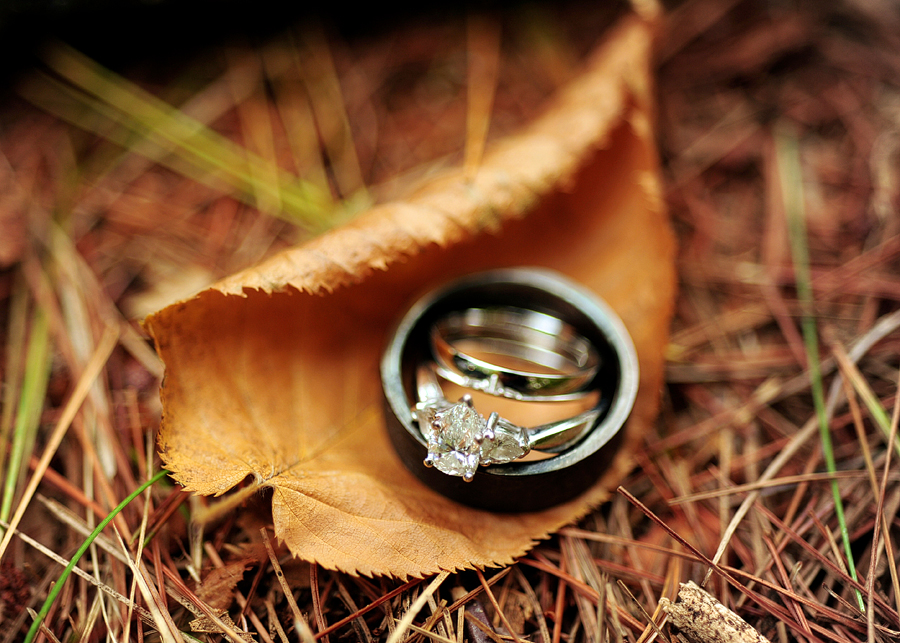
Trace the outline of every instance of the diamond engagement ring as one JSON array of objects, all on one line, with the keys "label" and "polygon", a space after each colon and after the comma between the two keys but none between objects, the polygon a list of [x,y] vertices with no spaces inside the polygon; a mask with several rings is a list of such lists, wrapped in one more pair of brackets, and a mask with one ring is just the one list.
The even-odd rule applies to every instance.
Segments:
[{"label": "diamond engagement ring", "polygon": [[[423,296],[405,313],[387,343],[380,366],[388,434],[403,464],[432,489],[450,498],[475,507],[504,512],[537,511],[571,499],[593,484],[615,456],[638,389],[638,364],[634,347],[624,325],[608,305],[587,289],[550,270],[517,267],[480,273],[458,279]],[[499,410],[514,405],[527,416],[572,415],[549,423],[513,423],[498,413],[480,413],[467,390],[496,396]],[[446,399],[443,384],[461,386],[465,393],[457,403]],[[524,458],[531,451],[544,451],[544,459]]]},{"label": "diamond engagement ring", "polygon": [[548,452],[558,452],[581,437],[606,409],[599,405],[573,417],[528,428],[516,425],[493,412],[486,418],[476,410],[470,395],[466,394],[456,403],[449,402],[445,397],[436,377],[434,368],[426,363],[418,367],[416,375],[419,401],[411,412],[428,444],[428,451],[424,461],[425,466],[434,467],[445,474],[462,477],[465,481],[472,481],[479,465],[505,464],[524,457],[533,449]]},{"label": "diamond engagement ring", "polygon": [[[443,378],[460,386],[497,396],[524,401],[562,401],[584,398],[587,385],[594,379],[600,366],[599,354],[592,344],[565,321],[541,312],[514,307],[472,308],[452,313],[436,321],[430,331],[430,342],[438,373]],[[497,357],[513,358],[515,366],[494,363]],[[480,350],[479,356],[473,355],[469,346]]]}]

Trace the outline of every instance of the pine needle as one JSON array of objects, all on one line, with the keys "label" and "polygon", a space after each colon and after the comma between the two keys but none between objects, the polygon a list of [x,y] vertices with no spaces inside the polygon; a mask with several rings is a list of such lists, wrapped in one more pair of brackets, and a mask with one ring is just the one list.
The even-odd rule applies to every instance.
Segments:
[{"label": "pine needle", "polygon": [[466,177],[470,179],[475,177],[482,159],[488,134],[495,91],[498,78],[500,54],[500,26],[493,21],[483,16],[470,15],[467,22],[468,64],[466,140],[463,167]]},{"label": "pine needle", "polygon": [[429,597],[433,595],[450,574],[450,572],[444,571],[437,575],[425,589],[416,599],[397,624],[396,628],[392,633],[388,639],[388,643],[398,643],[400,642],[412,623],[414,618],[427,602]]}]

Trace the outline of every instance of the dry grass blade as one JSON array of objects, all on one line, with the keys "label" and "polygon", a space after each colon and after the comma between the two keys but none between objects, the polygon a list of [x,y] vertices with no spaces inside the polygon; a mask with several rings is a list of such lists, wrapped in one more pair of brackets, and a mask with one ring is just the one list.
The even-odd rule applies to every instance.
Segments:
[{"label": "dry grass blade", "polygon": [[[849,576],[846,570],[838,564],[842,561],[839,556],[835,556],[837,563],[832,561],[821,553],[799,534],[781,521],[770,512],[766,512],[768,519],[780,530],[789,536],[792,541],[808,552],[811,557],[839,579],[843,583],[854,589],[861,591],[865,590],[864,586]],[[875,594],[874,599],[879,609],[884,610],[885,615],[894,622],[900,622],[897,611],[892,608],[884,599]],[[854,611],[853,617],[857,616],[858,612]]]},{"label": "dry grass blade", "polygon": [[[319,589],[318,574],[318,565],[314,563],[309,565],[310,581],[310,586],[312,599],[313,611],[317,628],[320,632],[326,629],[327,626],[322,609],[322,602]],[[327,635],[321,638],[326,643],[330,643]]]},{"label": "dry grass blade", "polygon": [[[878,569],[878,558],[883,546],[889,561],[895,560],[889,530],[883,515],[887,478],[890,467],[891,449],[886,450],[882,485],[877,482],[875,467],[865,434],[861,412],[856,398],[849,382],[853,375],[847,372],[843,360],[839,360],[845,375],[844,386],[844,394],[848,401],[856,430],[861,450],[865,459],[866,469],[874,497],[877,498],[873,543],[869,564],[869,570]],[[866,591],[868,602],[866,611],[870,638],[874,627],[873,600],[875,575],[870,573],[866,580]],[[890,563],[888,567],[894,590],[895,600],[899,600],[900,583],[896,566]],[[898,386],[898,393],[895,397],[894,417],[888,435],[888,444],[890,444],[891,436],[895,436],[898,411],[900,407],[900,386]]]},{"label": "dry grass blade", "polygon": [[[90,547],[94,540],[111,521],[135,498],[146,489],[163,478],[168,473],[163,469],[133,491],[105,518],[100,522],[91,534],[79,547],[53,587],[49,592],[40,611],[35,615],[34,620],[25,637],[24,642],[31,643],[40,630],[46,626],[46,620],[54,607],[56,599],[66,584],[65,582],[69,576],[75,565]],[[9,534],[13,534],[14,530],[10,525]]]},{"label": "dry grass blade", "polygon": [[[534,590],[520,569],[516,568],[516,574],[520,585],[525,592],[532,606],[533,612],[537,620],[541,643],[550,643],[550,634],[543,611],[538,600]],[[605,603],[603,594],[605,590],[605,586],[601,590],[598,603],[598,613],[602,614],[605,613]],[[598,631],[604,631],[598,627]]]},{"label": "dry grass blade", "polygon": [[[789,575],[783,564],[780,553],[776,548],[772,540],[768,535],[764,535],[764,542],[769,550],[779,576],[781,583],[786,590],[793,592]],[[811,635],[812,633],[805,615],[799,605],[793,601],[788,601],[787,606],[791,611],[794,617],[801,627],[804,634]]]},{"label": "dry grass blade", "polygon": [[[756,484],[770,481],[793,456],[800,447],[814,435],[818,428],[817,419],[813,418],[805,424],[799,432],[792,437],[790,442],[768,466],[758,479]],[[885,316],[864,336],[857,341],[851,349],[849,356],[851,362],[857,361],[876,343],[900,327],[900,310]],[[742,503],[732,518],[716,552],[712,559],[714,563],[718,562],[723,554],[728,542],[736,529],[758,497],[758,492],[752,491]],[[830,389],[825,410],[829,418],[833,413],[838,401],[839,381],[834,381]],[[707,573],[706,580],[711,575],[711,569]]]},{"label": "dry grass blade", "polygon": [[403,638],[419,611],[424,607],[428,600],[438,589],[442,583],[446,580],[450,573],[445,571],[436,576],[415,600],[397,624],[396,629],[393,631],[388,639],[388,643],[399,643]]},{"label": "dry grass blade", "polygon": [[716,573],[725,580],[733,587],[789,626],[796,630],[802,631],[800,625],[790,617],[787,612],[768,599],[753,591],[737,581],[731,573],[719,565],[712,559],[704,555],[694,546],[673,530],[636,498],[626,490],[620,487],[619,492],[644,513],[649,518],[658,524],[678,542],[707,564],[710,571]]},{"label": "dry grass blade", "polygon": [[[556,593],[559,597],[564,587],[569,587],[574,591],[595,601],[599,601],[600,594],[590,587],[565,573],[562,569],[558,569],[546,563],[533,560],[527,558],[521,560],[520,563],[541,570],[558,578],[560,583],[560,590]],[[607,604],[616,619],[620,619],[635,632],[643,631],[643,626],[630,614],[620,606],[616,605],[611,597],[607,595]],[[559,633],[552,636],[561,636],[561,628]]]},{"label": "dry grass blade", "polygon": [[[60,522],[66,525],[77,534],[85,538],[89,537],[93,528],[81,518],[55,501],[46,498],[39,494],[37,500],[42,503],[49,513],[56,517]],[[117,544],[104,534],[99,534],[94,540],[94,545],[123,564],[127,564],[127,557],[120,550]],[[104,517],[109,513],[102,510],[98,512],[97,517]]]},{"label": "dry grass blade", "polygon": [[338,193],[343,198],[360,206],[368,202],[369,198],[366,190],[342,91],[330,45],[320,24],[303,29],[297,37],[296,62],[301,73],[315,118],[317,127],[325,154],[331,163]]},{"label": "dry grass blade", "polygon": [[562,559],[561,563],[559,579],[554,604],[554,625],[551,639],[552,643],[559,643],[562,633],[562,626],[563,622],[562,615],[565,603],[567,586],[564,577],[566,571],[564,567],[565,559]]},{"label": "dry grass blade", "polygon": [[272,601],[268,600],[266,602],[266,606],[269,622],[273,628],[277,633],[281,643],[288,643],[288,639],[287,634],[284,629],[279,620]]},{"label": "dry grass blade", "polygon": [[[0,460],[7,465],[3,468],[5,481],[0,508],[0,519],[5,520],[9,518],[17,488],[24,478],[23,462],[27,451],[32,451],[39,421],[39,414],[46,392],[50,366],[49,357],[49,333],[47,314],[39,309],[34,311],[25,357],[25,372],[22,378],[21,393],[15,418],[15,426],[12,425],[12,399],[6,400],[10,405],[8,411],[10,420],[9,431],[4,431],[2,445],[8,445],[9,460]],[[11,357],[12,366],[16,364],[15,359]],[[11,384],[9,389],[16,390],[15,385]],[[19,353],[18,348],[13,348],[13,353]]]},{"label": "dry grass blade", "polygon": [[[28,305],[28,290],[20,273],[13,283],[7,311],[8,321],[5,373],[5,384],[2,395],[3,407],[0,413],[0,443],[3,453],[6,453],[13,429],[15,401],[21,385],[22,364],[25,356],[22,349],[26,344]],[[6,475],[6,458],[0,458],[0,474]]]},{"label": "dry grass blade", "polygon": [[[73,568],[73,573],[95,586],[102,591],[137,613],[144,622],[150,625],[154,624],[153,615],[143,607],[134,603],[133,597],[130,598],[120,593],[113,588],[99,581],[90,574],[77,566]],[[64,568],[72,562],[67,560],[36,540],[16,529],[15,532],[16,536]],[[0,525],[5,529],[9,529],[9,524],[1,521]]]},{"label": "dry grass blade", "polygon": [[826,472],[814,473],[807,473],[794,476],[784,476],[763,481],[758,481],[741,485],[735,485],[720,489],[693,493],[685,496],[672,498],[667,501],[669,505],[674,505],[734,495],[742,495],[748,492],[774,488],[799,485],[804,483],[819,482],[827,482],[833,480],[849,480],[869,477],[869,471],[852,471],[844,470],[831,473]]},{"label": "dry grass blade", "polygon": [[[649,627],[655,632],[664,643],[670,643],[664,634],[652,615],[650,615],[624,583],[621,580],[617,582],[619,586],[632,602],[637,606],[647,622]],[[640,638],[644,639],[644,633]]]},{"label": "dry grass blade", "polygon": [[[334,579],[341,597],[348,609],[353,613],[359,612],[355,602],[344,584],[339,578],[335,577]],[[364,619],[360,617],[353,621],[355,630],[360,639],[366,643],[372,643],[373,639],[371,632]]]},{"label": "dry grass blade", "polygon": [[[875,512],[874,543],[870,565],[870,570],[876,570],[879,550],[878,536],[880,524],[882,528],[883,544],[887,556],[897,610],[900,614],[900,584],[892,543],[883,514],[891,456],[891,451],[889,447],[886,452],[882,479],[876,497],[878,498]],[[897,392],[887,442],[890,446],[898,437],[898,424],[900,424],[900,376],[898,376]],[[874,585],[874,573],[871,573],[867,583],[868,608],[867,615],[868,634],[870,639],[874,638],[874,612],[872,608],[875,596]]]},{"label": "dry grass blade", "polygon": [[13,535],[13,531],[19,524],[31,499],[38,487],[44,472],[48,467],[69,427],[95,380],[99,375],[118,340],[118,333],[116,329],[108,329],[103,337],[70,398],[54,430],[35,471],[24,492],[15,513],[9,523],[11,528],[6,532],[0,546],[0,558],[1,560]]},{"label": "dry grass blade", "polygon": [[[847,354],[846,350],[837,342],[833,347],[837,359],[843,374],[849,381],[865,403],[867,408],[884,436],[887,437],[890,431],[891,421],[859,370]],[[895,448],[900,454],[900,443],[894,443]]]},{"label": "dry grass blade", "polygon": [[[129,567],[134,575],[135,582],[148,607],[161,640],[165,643],[180,643],[181,636],[179,630],[168,611],[163,608],[158,590],[149,577],[141,561],[136,562],[131,559],[127,548],[117,533],[121,549],[127,557]],[[233,638],[233,643],[244,643],[238,638]]]},{"label": "dry grass blade", "polygon": [[470,612],[465,612],[464,617],[468,623],[469,623],[480,631],[485,639],[489,639],[495,643],[506,643],[511,637],[504,638],[492,629],[489,624],[485,623],[476,615]]},{"label": "dry grass blade", "polygon": [[[567,567],[572,570],[573,576],[591,586],[598,593],[598,597],[603,593],[605,584],[598,567],[591,555],[586,544],[581,540],[565,537],[561,543],[561,550],[567,561]],[[598,641],[602,631],[597,625],[597,619],[594,615],[603,612],[603,604],[599,599],[595,605],[584,597],[577,595],[576,599],[584,632],[589,641]]]},{"label": "dry grass blade", "polygon": [[[188,170],[197,180],[226,179],[239,195],[258,203],[262,194],[262,204],[273,204],[277,207],[267,213],[281,216],[282,211],[290,219],[296,218],[314,228],[322,228],[330,223],[331,199],[317,187],[288,176],[268,161],[238,146],[133,84],[94,63],[73,50],[61,48],[48,54],[48,64],[59,74],[86,95],[71,90],[72,98],[137,135],[153,141],[160,150],[157,159],[163,161],[168,147],[178,151],[194,170]],[[52,109],[45,91],[41,87],[27,86],[23,89],[31,100]],[[128,139],[120,136],[117,141],[128,145]],[[65,91],[64,86],[56,85],[55,91]],[[64,117],[72,112],[63,111],[59,114]],[[87,120],[75,123],[87,125]]]},{"label": "dry grass blade", "polygon": [[362,608],[353,614],[333,624],[324,630],[320,631],[316,636],[318,638],[325,636],[336,630],[337,630],[351,622],[355,619],[361,617],[369,611],[402,594],[422,582],[421,579],[414,579],[385,594],[375,601],[364,608]]},{"label": "dry grass blade", "polygon": [[453,640],[434,632],[427,628],[417,626],[413,624],[407,626],[410,631],[417,633],[428,639],[436,641],[439,643],[455,643]]}]

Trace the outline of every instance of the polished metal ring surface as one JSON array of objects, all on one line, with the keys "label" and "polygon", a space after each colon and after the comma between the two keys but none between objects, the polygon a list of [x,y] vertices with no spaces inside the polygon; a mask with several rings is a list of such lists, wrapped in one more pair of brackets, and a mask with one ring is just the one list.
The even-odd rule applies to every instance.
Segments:
[{"label": "polished metal ring surface", "polygon": [[[405,313],[387,344],[380,366],[389,436],[405,466],[434,490],[465,504],[494,511],[513,512],[537,511],[560,503],[579,495],[598,478],[614,456],[622,439],[622,429],[630,413],[638,389],[638,365],[634,347],[622,322],[605,302],[585,288],[552,271],[532,268],[513,268],[480,273],[459,279],[423,296]],[[429,452],[427,419],[419,416],[415,407],[430,398],[419,389],[424,366],[434,366],[430,333],[437,322],[470,309],[518,308],[543,314],[566,323],[596,351],[599,367],[583,388],[598,393],[592,416],[578,428],[576,437],[561,432],[566,438],[556,455],[536,461],[517,459],[478,468],[470,483],[462,475],[448,475],[423,463]],[[490,434],[490,429],[479,436],[483,443]],[[491,428],[495,434],[500,418],[496,418]],[[532,433],[539,433],[544,429],[531,426]]]},{"label": "polished metal ring surface", "polygon": [[479,467],[495,464],[506,464],[522,458],[534,450],[550,453],[561,451],[582,438],[593,426],[605,410],[604,406],[597,405],[585,411],[564,419],[529,427],[518,425],[493,412],[486,418],[475,408],[471,395],[466,394],[456,403],[447,400],[438,381],[434,365],[425,363],[417,367],[417,385],[418,401],[412,411],[419,430],[428,442],[428,451],[423,463],[428,467],[435,467],[446,475],[459,476],[468,482],[472,481]]},{"label": "polished metal ring surface", "polygon": [[[599,354],[591,343],[566,322],[549,314],[517,307],[493,307],[489,308],[471,308],[451,313],[435,322],[430,331],[431,347],[438,375],[457,385],[497,396],[524,401],[563,401],[583,398],[588,385],[594,378],[600,366]],[[484,354],[512,358],[518,362],[515,366],[498,363],[496,359],[489,360]],[[474,356],[468,346],[478,348],[479,354]]]}]

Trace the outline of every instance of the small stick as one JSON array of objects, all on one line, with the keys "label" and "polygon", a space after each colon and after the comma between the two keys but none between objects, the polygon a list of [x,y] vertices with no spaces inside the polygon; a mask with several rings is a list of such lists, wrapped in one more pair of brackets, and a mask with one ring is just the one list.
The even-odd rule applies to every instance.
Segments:
[{"label": "small stick", "polygon": [[660,601],[663,609],[669,616],[670,622],[691,640],[697,643],[712,643],[716,641],[730,641],[734,643],[770,643],[759,632],[736,614],[727,608],[690,580],[687,584],[681,584],[677,599],[674,603],[663,597]]}]

